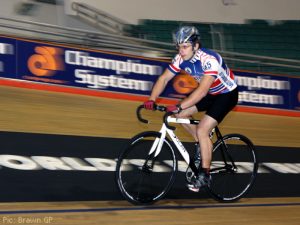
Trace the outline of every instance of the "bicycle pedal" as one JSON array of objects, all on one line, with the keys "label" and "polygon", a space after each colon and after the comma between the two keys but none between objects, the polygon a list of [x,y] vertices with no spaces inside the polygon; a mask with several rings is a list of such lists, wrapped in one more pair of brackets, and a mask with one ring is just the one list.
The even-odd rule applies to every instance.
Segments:
[{"label": "bicycle pedal", "polygon": [[191,182],[193,177],[194,177],[194,173],[190,167],[188,167],[186,171],[186,180],[189,184]]}]

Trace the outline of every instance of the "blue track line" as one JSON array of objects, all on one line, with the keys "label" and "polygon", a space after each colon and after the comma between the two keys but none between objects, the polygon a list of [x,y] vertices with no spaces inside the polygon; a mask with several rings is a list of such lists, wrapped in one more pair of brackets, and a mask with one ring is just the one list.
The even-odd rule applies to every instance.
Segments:
[{"label": "blue track line", "polygon": [[120,211],[124,211],[147,210],[159,210],[166,209],[164,210],[173,209],[184,209],[207,208],[227,208],[250,207],[267,207],[290,206],[300,206],[300,202],[298,203],[299,202],[295,203],[276,203],[254,204],[221,204],[211,205],[207,204],[199,205],[191,205],[169,206],[151,206],[145,207],[147,206],[135,207],[137,206],[129,207],[125,207],[105,208],[101,208],[79,209],[61,209],[39,210],[22,210],[4,211],[0,211],[0,215],[7,214],[28,214],[51,213],[67,213],[90,212],[101,212]]}]

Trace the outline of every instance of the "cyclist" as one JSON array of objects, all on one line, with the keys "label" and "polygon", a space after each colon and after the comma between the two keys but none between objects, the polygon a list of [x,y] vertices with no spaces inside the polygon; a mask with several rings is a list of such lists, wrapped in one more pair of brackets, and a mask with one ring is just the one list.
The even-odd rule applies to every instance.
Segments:
[{"label": "cyclist", "polygon": [[192,135],[196,142],[201,146],[197,147],[199,156],[201,150],[201,162],[199,168],[199,176],[188,183],[188,188],[192,191],[198,192],[201,187],[210,185],[211,177],[209,173],[212,155],[213,146],[209,135],[214,127],[218,125],[230,111],[234,108],[238,101],[238,92],[237,85],[234,79],[234,75],[225,63],[221,56],[217,53],[213,51],[202,47],[198,30],[192,26],[181,26],[174,36],[174,39],[178,52],[169,66],[158,79],[153,87],[151,94],[148,100],[144,103],[144,107],[149,110],[153,110],[156,100],[163,91],[169,81],[183,70],[193,77],[198,83],[198,87],[188,96],[176,105],[171,105],[167,106],[167,111],[175,112],[177,118],[191,118],[192,115],[200,111],[207,111],[197,126],[188,124],[183,125],[186,130]]}]

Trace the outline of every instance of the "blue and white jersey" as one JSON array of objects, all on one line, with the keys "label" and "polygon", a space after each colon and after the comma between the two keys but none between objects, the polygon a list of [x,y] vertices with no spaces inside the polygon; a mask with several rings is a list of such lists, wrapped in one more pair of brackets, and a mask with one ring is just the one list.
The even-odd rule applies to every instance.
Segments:
[{"label": "blue and white jersey", "polygon": [[226,93],[231,91],[235,89],[237,85],[234,79],[234,75],[224,62],[221,56],[217,53],[208,49],[202,48],[197,50],[193,57],[191,59],[184,61],[180,55],[181,54],[177,54],[174,58],[172,62],[169,66],[169,70],[176,75],[182,70],[191,75],[196,81],[200,82],[202,77],[205,75],[212,76],[216,79],[210,88],[208,93],[214,95]]}]

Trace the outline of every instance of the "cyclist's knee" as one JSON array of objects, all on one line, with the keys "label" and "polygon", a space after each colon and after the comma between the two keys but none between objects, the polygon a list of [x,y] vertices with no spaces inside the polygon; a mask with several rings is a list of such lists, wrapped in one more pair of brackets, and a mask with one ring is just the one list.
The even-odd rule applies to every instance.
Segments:
[{"label": "cyclist's knee", "polygon": [[200,125],[197,127],[196,133],[199,140],[200,139],[209,135],[209,134],[206,128]]},{"label": "cyclist's knee", "polygon": [[210,127],[204,124],[200,123],[201,124],[197,125],[197,129],[196,132],[197,136],[199,139],[204,138],[210,137],[209,136],[209,135],[211,131]]}]

